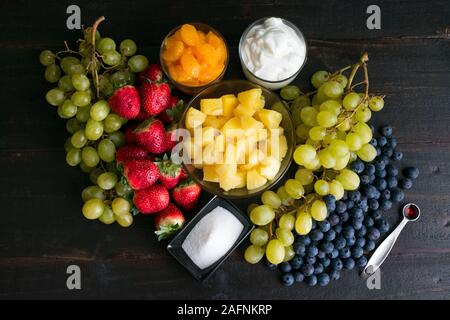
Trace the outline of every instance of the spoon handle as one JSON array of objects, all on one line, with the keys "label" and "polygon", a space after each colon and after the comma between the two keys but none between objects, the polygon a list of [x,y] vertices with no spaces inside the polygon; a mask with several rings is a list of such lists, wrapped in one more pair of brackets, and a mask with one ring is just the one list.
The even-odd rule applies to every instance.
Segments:
[{"label": "spoon handle", "polygon": [[389,254],[395,243],[400,233],[408,221],[405,217],[400,223],[391,233],[379,246],[372,255],[362,273],[362,276],[367,276],[374,273],[377,269],[378,270]]}]

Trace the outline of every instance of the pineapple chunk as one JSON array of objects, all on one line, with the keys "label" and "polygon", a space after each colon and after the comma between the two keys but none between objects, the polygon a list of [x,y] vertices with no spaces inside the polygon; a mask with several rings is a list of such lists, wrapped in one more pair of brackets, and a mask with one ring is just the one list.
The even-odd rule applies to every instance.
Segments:
[{"label": "pineapple chunk", "polygon": [[241,164],[245,163],[245,160],[247,152],[247,147],[246,140],[238,140],[235,146],[236,152],[236,162],[237,164]]},{"label": "pineapple chunk", "polygon": [[251,116],[255,113],[256,109],[251,106],[243,105],[244,104],[240,104],[233,110],[233,114],[236,116],[243,116],[248,115],[246,116]]},{"label": "pineapple chunk", "polygon": [[206,181],[218,183],[219,181],[219,177],[215,169],[215,166],[211,165],[204,165],[203,168],[203,180]]},{"label": "pineapple chunk", "polygon": [[244,147],[237,148],[234,144],[227,144],[225,153],[224,158],[225,165],[226,164],[241,164],[245,162],[245,144]]},{"label": "pineapple chunk", "polygon": [[250,108],[254,110],[260,106],[261,105],[260,98],[261,100],[262,90],[259,88],[256,88],[241,92],[238,95],[238,99],[241,104],[245,108]]},{"label": "pineapple chunk", "polygon": [[200,111],[192,107],[187,111],[185,124],[187,129],[194,128],[195,128],[202,125],[206,118],[206,115]]},{"label": "pineapple chunk", "polygon": [[287,144],[287,140],[285,136],[283,135],[281,135],[279,139],[279,149],[278,160],[280,160],[284,158],[287,152],[288,147]]},{"label": "pineapple chunk", "polygon": [[240,169],[247,171],[253,168],[263,161],[265,159],[265,155],[264,154],[260,149],[256,149],[256,150],[248,154],[246,163],[242,165],[240,165]]},{"label": "pineapple chunk", "polygon": [[217,163],[217,157],[218,157],[220,152],[217,151],[216,152],[214,143],[210,143],[212,144],[209,144],[203,148],[203,156],[202,161],[203,159],[203,164],[210,165]]},{"label": "pineapple chunk", "polygon": [[[273,137],[269,137],[267,140],[267,144],[266,149],[267,151],[267,155],[273,156],[274,154],[279,153],[279,147],[278,145],[279,141],[279,137],[277,136]],[[276,156],[275,158],[277,158]]]},{"label": "pineapple chunk", "polygon": [[217,98],[215,99],[202,99],[200,102],[200,106],[201,112],[202,112],[207,115],[218,116],[222,115],[223,113],[223,107],[222,100],[221,98]]},{"label": "pineapple chunk", "polygon": [[260,100],[256,107],[255,108],[257,111],[264,108],[265,104],[265,99],[263,95],[261,95]]},{"label": "pineapple chunk", "polygon": [[226,191],[236,188],[237,188],[241,181],[240,177],[237,175],[237,171],[236,173],[231,173],[227,172],[224,176],[219,177],[219,184],[222,189]]},{"label": "pineapple chunk", "polygon": [[257,112],[258,117],[263,123],[265,127],[269,129],[273,129],[278,128],[280,123],[282,120],[282,114],[276,111],[267,109],[262,109]]},{"label": "pineapple chunk", "polygon": [[225,124],[228,119],[226,117],[220,116],[207,116],[203,124],[203,126],[210,126],[214,128],[219,129]]},{"label": "pineapple chunk", "polygon": [[256,169],[252,169],[249,171],[247,171],[247,189],[250,190],[256,189],[262,187],[267,181],[267,180],[264,176],[260,175]]},{"label": "pineapple chunk", "polygon": [[245,146],[245,150],[246,156],[254,152],[257,146],[257,142],[256,133],[255,131],[255,135],[252,135],[248,136],[244,139],[242,139],[238,140],[237,144],[243,143]]},{"label": "pineapple chunk", "polygon": [[219,164],[215,165],[216,171],[219,176],[219,178],[223,176],[227,173],[229,172],[234,174],[237,170],[237,166],[236,163],[227,164],[223,163],[224,164]]},{"label": "pineapple chunk", "polygon": [[215,144],[216,150],[220,152],[224,152],[226,144],[225,135],[221,134],[215,137]]},{"label": "pineapple chunk", "polygon": [[210,144],[213,143],[216,135],[220,134],[220,131],[212,127],[208,126],[209,127],[203,127],[202,136],[202,146],[205,146]]},{"label": "pineapple chunk", "polygon": [[259,173],[263,176],[269,180],[273,180],[278,172],[281,164],[279,160],[274,157],[270,156],[269,156],[260,164],[259,169]]},{"label": "pineapple chunk", "polygon": [[268,137],[267,129],[263,128],[264,129],[258,129],[257,132],[257,141],[263,141],[267,139]]},{"label": "pineapple chunk", "polygon": [[226,117],[232,117],[233,115],[233,111],[237,106],[239,103],[239,102],[235,95],[231,94],[221,96],[223,108],[223,115]]},{"label": "pineapple chunk", "polygon": [[279,127],[274,129],[268,130],[269,131],[269,135],[272,136],[279,136],[284,135],[284,129],[283,127]]},{"label": "pineapple chunk", "polygon": [[263,123],[254,119],[253,117],[245,115],[239,117],[240,121],[241,127],[244,131],[245,135],[250,135],[254,133],[259,129],[263,129],[264,127]]},{"label": "pineapple chunk", "polygon": [[262,140],[258,141],[257,145],[260,150],[266,155],[268,155],[268,143],[267,138],[266,140]]},{"label": "pineapple chunk", "polygon": [[242,188],[246,186],[246,180],[247,176],[246,172],[239,170],[238,169],[235,175],[236,179],[237,179],[238,183],[235,187],[236,188]]},{"label": "pineapple chunk", "polygon": [[241,137],[243,136],[243,132],[241,128],[240,121],[238,117],[233,117],[226,122],[221,129],[221,132],[227,137],[225,138]]}]

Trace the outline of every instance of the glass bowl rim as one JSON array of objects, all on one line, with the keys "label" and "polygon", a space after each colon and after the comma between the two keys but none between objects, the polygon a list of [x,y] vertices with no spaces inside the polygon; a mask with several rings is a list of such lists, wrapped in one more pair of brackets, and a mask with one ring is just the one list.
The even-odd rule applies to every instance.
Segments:
[{"label": "glass bowl rim", "polygon": [[255,75],[252,71],[250,71],[243,60],[242,55],[242,47],[244,40],[251,29],[258,24],[262,24],[265,20],[271,18],[275,18],[266,16],[256,20],[247,27],[242,34],[239,41],[238,48],[238,52],[240,61],[243,68],[245,67],[246,71],[250,73],[254,77],[259,80],[271,84],[277,84],[282,82],[287,81],[294,77],[296,77],[306,64],[308,57],[308,45],[306,39],[304,35],[301,31],[295,24],[288,20],[280,17],[274,17],[279,18],[286,24],[293,29],[300,38],[304,40],[305,48],[305,57],[303,62],[300,66],[298,70],[288,77],[281,80],[267,80]]}]

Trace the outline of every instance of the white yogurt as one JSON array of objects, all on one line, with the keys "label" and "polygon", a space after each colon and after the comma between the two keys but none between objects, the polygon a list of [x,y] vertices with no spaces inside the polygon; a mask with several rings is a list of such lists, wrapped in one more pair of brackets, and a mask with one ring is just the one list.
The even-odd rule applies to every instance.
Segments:
[{"label": "white yogurt", "polygon": [[244,227],[242,223],[230,212],[222,207],[218,206],[200,220],[192,229],[187,236],[182,245],[183,249],[193,262],[201,269],[207,268],[216,262],[226,254],[238,239]]},{"label": "white yogurt", "polygon": [[261,24],[253,26],[247,33],[241,43],[240,51],[244,72],[247,78],[252,81],[273,89],[279,88],[291,82],[294,78],[306,59],[306,46],[304,38],[280,18],[271,17],[267,19]]}]

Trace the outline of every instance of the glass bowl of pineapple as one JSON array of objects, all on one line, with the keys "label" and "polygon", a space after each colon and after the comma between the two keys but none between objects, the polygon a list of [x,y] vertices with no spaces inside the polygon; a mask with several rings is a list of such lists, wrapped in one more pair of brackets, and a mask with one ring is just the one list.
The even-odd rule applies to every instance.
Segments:
[{"label": "glass bowl of pineapple", "polygon": [[185,129],[182,134],[181,153],[183,166],[190,176],[208,192],[227,198],[244,198],[256,195],[270,188],[280,180],[288,169],[291,162],[295,141],[293,122],[287,107],[275,93],[245,80],[229,80],[212,85],[193,97],[188,103],[179,123],[179,128]]}]

